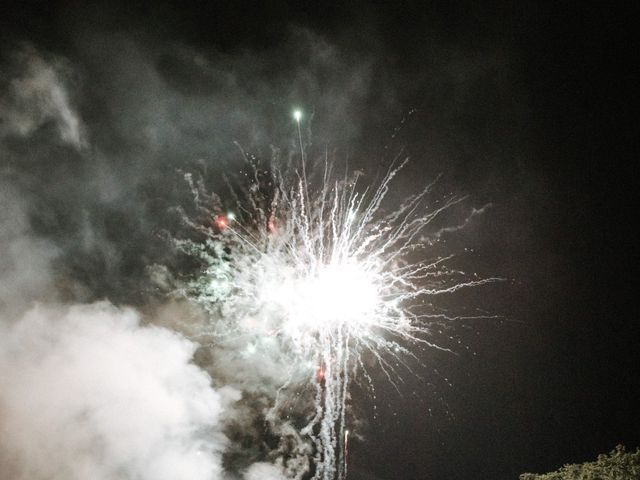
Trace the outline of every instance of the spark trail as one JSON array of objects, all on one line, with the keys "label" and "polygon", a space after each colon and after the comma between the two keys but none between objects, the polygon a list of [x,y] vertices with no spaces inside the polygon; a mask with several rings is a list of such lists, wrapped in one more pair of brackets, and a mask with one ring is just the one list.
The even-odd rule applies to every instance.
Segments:
[{"label": "spark trail", "polygon": [[295,112],[300,140],[300,157],[297,164],[281,170],[274,160],[269,170],[252,167],[250,188],[239,188],[228,181],[229,195],[234,201],[234,215],[224,209],[225,199],[207,192],[202,183],[186,175],[202,219],[185,218],[185,222],[202,234],[202,241],[176,240],[177,247],[203,261],[202,271],[185,289],[185,294],[209,311],[212,321],[212,334],[221,336],[246,335],[269,337],[298,364],[308,369],[308,377],[315,389],[315,408],[301,432],[314,444],[314,479],[329,480],[346,478],[348,386],[357,372],[365,369],[361,354],[369,352],[392,383],[397,374],[392,357],[404,364],[403,356],[412,356],[411,345],[419,344],[440,348],[429,340],[429,327],[432,322],[447,320],[446,314],[427,310],[429,298],[496,281],[496,278],[476,279],[447,267],[448,256],[414,262],[413,258],[428,258],[428,245],[423,240],[425,232],[443,212],[465,199],[457,195],[431,202],[432,182],[389,213],[384,212],[383,203],[396,176],[408,160],[396,160],[377,185],[364,185],[358,173],[335,177],[332,163],[326,156],[309,171],[300,131],[301,112]]}]

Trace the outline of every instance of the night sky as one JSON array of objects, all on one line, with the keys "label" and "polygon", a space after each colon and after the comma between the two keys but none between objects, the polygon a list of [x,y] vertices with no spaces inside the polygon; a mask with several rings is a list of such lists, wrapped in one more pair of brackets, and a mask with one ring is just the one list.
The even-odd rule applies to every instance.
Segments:
[{"label": "night sky", "polygon": [[[350,479],[515,479],[522,472],[547,472],[564,464],[588,461],[620,444],[640,447],[640,417],[637,279],[637,158],[631,153],[638,137],[635,27],[639,8],[562,1],[547,6],[534,2],[321,2],[306,9],[293,2],[103,2],[23,2],[8,5],[0,16],[0,179],[2,210],[26,212],[22,232],[43,256],[49,280],[20,271],[35,265],[11,261],[12,213],[1,216],[0,307],[6,317],[45,300],[82,303],[104,300],[150,312],[160,302],[148,288],[147,266],[172,261],[158,231],[173,228],[167,210],[177,197],[175,171],[206,163],[212,172],[222,171],[237,152],[234,141],[264,157],[270,145],[296,141],[289,114],[295,105],[314,115],[310,129],[315,144],[326,146],[372,176],[399,151],[410,157],[400,193],[414,191],[441,173],[440,190],[469,194],[469,207],[491,206],[464,231],[448,240],[453,250],[472,249],[462,260],[464,268],[508,280],[470,294],[465,302],[501,317],[452,326],[452,353],[424,351],[420,377],[407,375],[399,392],[377,377],[375,409],[366,389],[355,387],[352,400],[358,435],[349,446]],[[21,59],[37,57],[57,66],[82,125],[80,137],[59,141],[61,118],[45,114],[21,131],[14,120],[32,107],[27,97],[17,102],[9,93],[13,80],[25,74]]]}]

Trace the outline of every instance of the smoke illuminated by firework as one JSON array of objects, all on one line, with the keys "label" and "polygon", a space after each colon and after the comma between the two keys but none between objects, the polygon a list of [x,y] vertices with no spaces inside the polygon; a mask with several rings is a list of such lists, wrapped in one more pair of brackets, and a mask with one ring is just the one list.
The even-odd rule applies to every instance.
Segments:
[{"label": "smoke illuminated by firework", "polygon": [[[247,350],[255,349],[254,341],[271,338],[270,346],[288,354],[296,368],[304,369],[315,390],[315,409],[309,413],[308,424],[299,432],[314,444],[313,473],[316,480],[344,479],[347,474],[347,405],[349,384],[359,370],[368,376],[361,354],[369,351],[391,382],[396,376],[396,365],[388,360],[393,358],[404,364],[403,356],[413,356],[410,347],[416,344],[439,348],[429,340],[429,324],[450,318],[430,308],[430,297],[493,282],[495,278],[477,279],[447,267],[450,256],[430,258],[426,231],[442,213],[465,199],[456,195],[431,201],[433,182],[389,212],[382,206],[395,178],[407,161],[395,160],[377,185],[363,185],[361,172],[337,176],[328,157],[309,166],[300,131],[301,111],[294,113],[301,146],[293,164],[280,168],[276,158],[268,169],[259,169],[248,154],[244,157],[251,166],[249,188],[228,181],[229,198],[207,193],[203,183],[186,174],[202,218],[184,218],[187,223],[201,233],[201,240],[176,240],[177,247],[203,261],[203,271],[185,287],[185,294],[210,312],[212,335],[247,337]],[[224,209],[233,198],[233,212]]]}]

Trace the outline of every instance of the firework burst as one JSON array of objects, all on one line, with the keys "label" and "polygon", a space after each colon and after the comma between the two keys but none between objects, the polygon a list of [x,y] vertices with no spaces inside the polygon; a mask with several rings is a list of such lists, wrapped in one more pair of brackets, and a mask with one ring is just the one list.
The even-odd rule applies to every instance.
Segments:
[{"label": "firework burst", "polygon": [[377,185],[364,185],[361,171],[337,177],[327,155],[309,169],[300,131],[300,112],[295,112],[301,143],[297,163],[282,170],[274,160],[268,170],[258,168],[250,155],[245,155],[249,170],[250,187],[240,189],[232,180],[227,182],[234,213],[222,208],[229,200],[207,192],[203,183],[186,174],[185,178],[191,187],[201,218],[195,219],[185,216],[185,221],[202,234],[202,241],[175,240],[179,248],[202,261],[202,270],[185,288],[185,294],[210,312],[212,335],[270,338],[298,364],[308,369],[308,378],[315,388],[315,408],[302,432],[314,445],[314,479],[328,480],[345,478],[348,431],[345,418],[349,382],[358,371],[366,371],[362,358],[363,352],[370,352],[391,382],[396,376],[395,366],[387,359],[412,356],[411,345],[419,344],[440,348],[429,340],[429,324],[448,318],[441,313],[428,310],[429,298],[498,280],[494,278],[474,279],[447,267],[448,256],[427,260],[425,232],[444,211],[463,201],[465,197],[453,196],[430,202],[433,182],[389,213],[384,213],[383,204],[394,179],[408,160],[396,159]]}]

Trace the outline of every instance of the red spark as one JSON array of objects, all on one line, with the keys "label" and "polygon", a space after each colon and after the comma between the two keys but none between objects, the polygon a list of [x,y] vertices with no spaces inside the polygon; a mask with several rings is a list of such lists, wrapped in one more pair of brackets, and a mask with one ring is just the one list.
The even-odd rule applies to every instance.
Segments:
[{"label": "red spark", "polygon": [[216,227],[221,231],[228,227],[229,222],[228,218],[224,215],[219,215],[215,217],[214,222]]},{"label": "red spark", "polygon": [[268,220],[267,225],[267,230],[269,233],[273,233],[276,229],[276,224],[275,219],[273,215],[271,215]]}]

